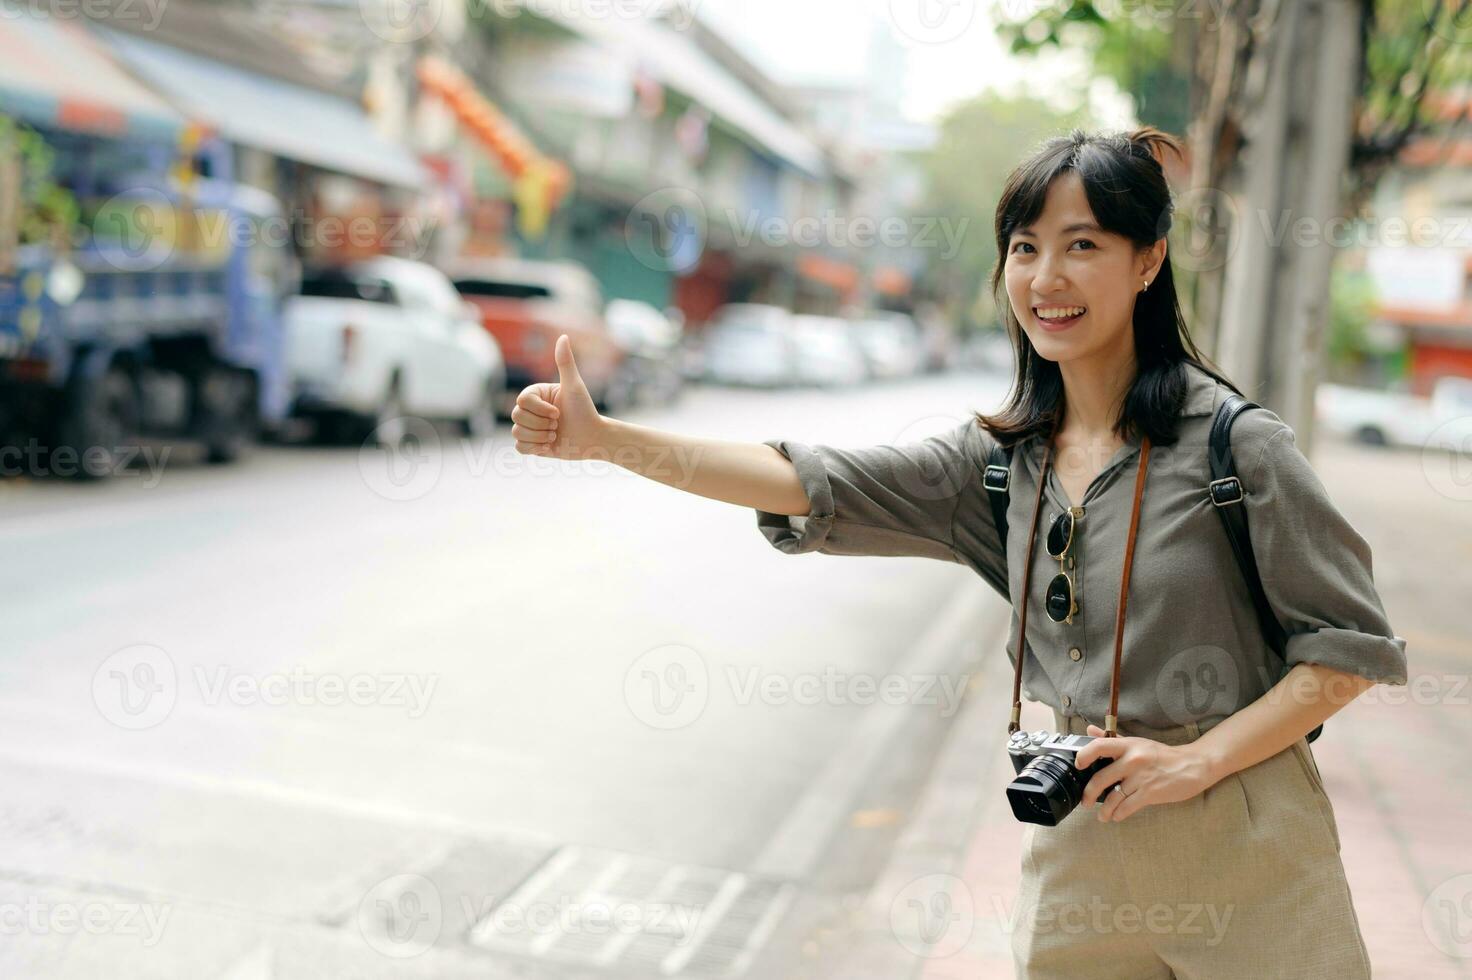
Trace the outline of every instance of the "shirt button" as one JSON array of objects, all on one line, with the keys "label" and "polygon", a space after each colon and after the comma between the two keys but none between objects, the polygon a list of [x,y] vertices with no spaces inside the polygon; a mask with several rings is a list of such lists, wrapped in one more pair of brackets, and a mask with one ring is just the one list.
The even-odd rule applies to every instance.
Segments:
[{"label": "shirt button", "polygon": [[1070,707],[1072,703],[1071,697],[1066,694],[1062,696],[1062,703],[1065,708]]},{"label": "shirt button", "polygon": [[1082,653],[1080,649],[1075,647],[1069,649],[1068,654],[1073,661],[1079,661],[1082,657]]}]

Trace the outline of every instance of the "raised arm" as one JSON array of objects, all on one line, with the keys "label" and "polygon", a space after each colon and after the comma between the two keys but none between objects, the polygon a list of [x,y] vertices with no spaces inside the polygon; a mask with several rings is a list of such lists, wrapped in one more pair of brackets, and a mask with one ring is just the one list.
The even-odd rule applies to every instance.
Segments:
[{"label": "raised arm", "polygon": [[676,434],[599,416],[577,371],[569,338],[563,335],[556,344],[559,382],[531,384],[518,395],[512,432],[519,452],[559,458],[607,460],[674,488],[754,509],[759,529],[774,547],[789,555],[816,551],[828,555],[923,557],[969,565],[1004,599],[1009,596],[1007,563],[980,474],[994,440],[973,418],[916,443],[848,449],[783,440],[741,443]]},{"label": "raised arm", "polygon": [[569,460],[590,459],[607,460],[653,480],[697,495],[776,514],[803,515],[809,512],[808,499],[794,465],[776,449],[760,443],[743,443],[674,433],[600,416],[577,370],[569,337],[559,336],[555,352],[560,381],[531,384],[520,393],[512,413],[512,433],[518,452]]}]

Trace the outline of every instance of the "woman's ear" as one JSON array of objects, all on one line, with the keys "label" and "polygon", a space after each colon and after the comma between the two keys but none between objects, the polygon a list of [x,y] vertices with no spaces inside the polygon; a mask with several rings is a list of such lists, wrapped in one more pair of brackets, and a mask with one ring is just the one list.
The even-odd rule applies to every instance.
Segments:
[{"label": "woman's ear", "polygon": [[1139,279],[1153,283],[1164,263],[1167,253],[1167,239],[1163,237],[1141,253],[1141,266],[1138,277]]}]

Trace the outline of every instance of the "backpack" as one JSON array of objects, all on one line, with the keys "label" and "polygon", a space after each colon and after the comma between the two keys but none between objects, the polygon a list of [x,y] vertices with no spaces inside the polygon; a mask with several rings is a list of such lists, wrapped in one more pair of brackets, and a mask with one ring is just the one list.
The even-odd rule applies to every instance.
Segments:
[{"label": "backpack", "polygon": [[[1286,667],[1286,632],[1273,614],[1266,595],[1252,548],[1245,510],[1241,505],[1246,493],[1236,472],[1230,442],[1230,431],[1235,420],[1245,410],[1262,407],[1230,392],[1217,409],[1210,432],[1208,448],[1211,480],[1208,489],[1212,503],[1221,519],[1237,563],[1251,594],[1259,623],[1266,641]],[[995,525],[998,529],[1002,550],[1006,555],[1011,450],[995,445],[991,453],[982,479],[989,496]],[[1306,736],[1308,742],[1316,740],[1324,729],[1322,723]]]}]

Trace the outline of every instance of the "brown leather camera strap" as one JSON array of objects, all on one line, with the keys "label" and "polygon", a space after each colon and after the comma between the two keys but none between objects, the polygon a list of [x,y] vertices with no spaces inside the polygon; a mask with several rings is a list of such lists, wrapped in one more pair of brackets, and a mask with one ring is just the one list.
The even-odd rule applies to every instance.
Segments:
[{"label": "brown leather camera strap", "polygon": [[[1118,701],[1122,659],[1123,636],[1129,583],[1133,560],[1142,498],[1151,445],[1146,435],[1142,440],[1135,484],[1131,517],[1126,545],[1117,611],[1109,711],[1105,718],[1106,737],[1116,737],[1118,733]],[[1008,727],[1009,735],[1020,729],[1023,652],[1025,646],[1027,613],[1035,546],[1037,539],[1044,488],[1050,471],[1057,426],[1056,422],[1049,438],[1039,479],[1024,570],[1018,641],[1014,659],[1015,663],[1012,710]]]}]

